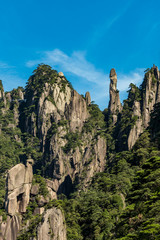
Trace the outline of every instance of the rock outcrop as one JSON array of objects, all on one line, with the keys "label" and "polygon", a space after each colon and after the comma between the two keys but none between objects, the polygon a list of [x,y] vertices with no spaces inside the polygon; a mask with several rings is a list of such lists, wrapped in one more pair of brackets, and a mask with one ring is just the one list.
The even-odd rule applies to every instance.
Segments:
[{"label": "rock outcrop", "polygon": [[66,119],[70,121],[70,130],[74,132],[77,130],[81,131],[84,124],[84,123],[89,116],[87,109],[87,105],[85,99],[81,96],[74,90],[73,89],[71,97],[71,101],[69,105],[68,105],[65,113],[66,117]]},{"label": "rock outcrop", "polygon": [[109,108],[108,106],[110,116],[112,116],[112,118],[113,126],[117,121],[117,117],[119,112],[120,113],[122,109],[122,107],[119,96],[119,91],[117,89],[117,75],[115,69],[113,69],[115,68],[111,69],[110,74],[110,89],[109,91],[110,95]]},{"label": "rock outcrop", "polygon": [[11,216],[7,216],[7,220],[6,221],[2,221],[2,219],[0,219],[0,240],[16,240],[17,238],[18,233],[21,228],[21,223],[22,217],[20,215],[16,215],[12,217]]},{"label": "rock outcrop", "polygon": [[[5,201],[6,210],[8,214],[6,221],[3,221],[2,216],[0,216],[0,240],[16,240],[18,235],[24,234],[25,235],[33,222],[29,220],[24,226],[23,220],[23,216],[29,203],[35,201],[35,197],[38,196],[36,201],[38,206],[34,210],[33,215],[39,216],[42,215],[42,219],[39,224],[34,226],[37,230],[37,236],[34,238],[31,237],[30,239],[39,240],[43,239],[54,240],[60,239],[62,240],[66,240],[66,231],[65,220],[63,215],[60,209],[54,207],[45,211],[44,205],[46,205],[49,201],[49,199],[56,199],[56,194],[53,190],[53,182],[46,179],[46,186],[49,191],[49,195],[45,197],[39,194],[39,190],[40,188],[39,184],[32,185],[32,180],[33,176],[32,169],[33,159],[28,159],[25,165],[21,163],[16,165],[8,171],[7,178],[6,183],[7,181],[6,203]],[[52,195],[50,193],[53,192]]]},{"label": "rock outcrop", "polygon": [[47,210],[43,217],[42,223],[38,226],[36,240],[59,240],[67,240],[66,235],[66,227],[64,221],[64,217],[60,209],[54,208]]},{"label": "rock outcrop", "polygon": [[87,105],[90,105],[91,103],[91,97],[89,92],[86,92],[85,97]]},{"label": "rock outcrop", "polygon": [[22,164],[23,163],[18,164],[8,171],[7,180],[7,187],[5,204],[5,208],[8,214],[12,216],[13,216],[17,213],[22,213],[26,212],[26,208],[29,202],[30,197],[30,193],[33,175],[32,167],[33,161],[32,159],[28,159],[26,165]]}]

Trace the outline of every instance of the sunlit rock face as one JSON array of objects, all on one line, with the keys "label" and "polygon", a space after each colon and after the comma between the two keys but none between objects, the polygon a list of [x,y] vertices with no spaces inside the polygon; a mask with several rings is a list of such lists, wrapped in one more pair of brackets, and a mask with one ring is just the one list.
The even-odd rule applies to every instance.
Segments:
[{"label": "sunlit rock face", "polygon": [[5,206],[6,210],[9,215],[13,216],[17,213],[22,213],[26,212],[26,208],[29,202],[30,196],[30,191],[32,182],[33,174],[32,167],[33,161],[32,159],[28,159],[26,165],[26,167],[23,163],[18,164],[12,168],[8,171],[7,180],[7,188]]}]

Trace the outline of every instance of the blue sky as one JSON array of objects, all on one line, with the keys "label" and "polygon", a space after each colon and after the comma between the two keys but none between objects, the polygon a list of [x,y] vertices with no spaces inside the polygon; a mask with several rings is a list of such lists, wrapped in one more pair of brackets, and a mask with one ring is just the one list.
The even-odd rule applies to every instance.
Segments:
[{"label": "blue sky", "polygon": [[144,70],[154,64],[160,67],[160,22],[159,17],[160,1],[126,0],[114,0],[110,1],[106,0],[83,0],[79,1],[71,0],[62,0],[56,1],[52,0],[40,1],[42,0],[12,1],[6,1],[1,2],[0,27],[0,78],[3,82],[5,90],[8,91],[19,86],[24,86],[27,80],[38,63],[45,63],[50,65],[55,69],[59,71],[63,71],[68,80],[72,82],[73,87],[81,94],[85,94],[86,91],[90,91],[92,99],[103,109],[108,106],[109,88],[109,72],[111,68],[115,67],[118,77],[118,88],[120,91],[121,102],[126,96],[126,92],[130,83],[140,84],[143,78]]}]

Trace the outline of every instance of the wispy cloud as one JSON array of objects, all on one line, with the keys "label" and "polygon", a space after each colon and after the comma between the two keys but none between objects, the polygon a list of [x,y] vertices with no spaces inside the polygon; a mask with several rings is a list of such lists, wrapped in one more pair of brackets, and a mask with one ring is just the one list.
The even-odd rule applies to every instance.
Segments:
[{"label": "wispy cloud", "polygon": [[[78,82],[79,86],[82,84],[86,84],[86,91],[90,91],[93,100],[102,106],[101,108],[107,107],[108,96],[109,90],[109,73],[104,73],[102,69],[97,69],[92,63],[87,60],[85,56],[85,52],[75,51],[70,56],[58,49],[56,49],[52,51],[46,51],[43,53],[43,57],[37,60],[33,60],[26,63],[27,67],[33,67],[41,62],[48,64],[55,68],[57,68],[65,74],[73,75]],[[139,85],[143,79],[144,69],[137,69],[127,74],[117,73],[118,77],[118,89],[122,92],[128,90],[129,84],[132,83]],[[89,90],[88,87],[89,83],[91,87],[92,86]]]},{"label": "wispy cloud", "polygon": [[60,50],[56,49],[52,51],[48,51],[44,52],[44,58],[43,58],[39,60],[26,62],[28,67],[32,67],[36,65],[40,62],[44,62],[53,66],[60,66],[62,70],[62,71],[71,73],[79,77],[84,78],[88,81],[91,82],[95,83],[99,85],[103,85],[104,84],[106,80],[106,76],[102,71],[95,68],[94,65],[86,60],[84,52],[76,51],[70,56],[69,56]]}]

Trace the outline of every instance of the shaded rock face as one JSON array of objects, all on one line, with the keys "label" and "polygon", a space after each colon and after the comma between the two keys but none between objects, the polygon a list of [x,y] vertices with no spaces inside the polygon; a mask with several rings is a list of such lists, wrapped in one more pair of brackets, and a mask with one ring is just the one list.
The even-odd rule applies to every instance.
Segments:
[{"label": "shaded rock face", "polygon": [[43,223],[41,223],[38,227],[37,231],[37,235],[36,240],[59,240],[57,239],[63,240],[67,240],[66,235],[66,227],[64,221],[64,217],[60,209],[53,208],[48,210],[47,210],[43,217]]},{"label": "shaded rock face", "polygon": [[137,140],[142,132],[143,132],[144,129],[143,124],[141,113],[140,104],[140,102],[136,101],[135,100],[132,108],[133,112],[133,116],[137,116],[138,119],[137,120],[135,124],[131,130],[130,131],[128,137],[128,149],[130,150],[134,145]]},{"label": "shaded rock face", "polygon": [[103,171],[105,167],[106,145],[106,140],[98,135],[98,139],[95,139],[95,136],[91,134],[84,134],[82,138],[83,145],[77,146],[75,150],[71,150],[66,153],[63,149],[67,143],[65,139],[65,130],[62,135],[58,137],[57,135],[52,137],[49,146],[49,160],[51,164],[48,169],[48,175],[51,176],[53,185],[52,184],[52,189],[59,193],[65,193],[67,196],[72,190],[72,188],[76,181],[81,182],[83,181],[83,186],[87,185],[95,172],[99,172]]},{"label": "shaded rock face", "polygon": [[22,163],[18,164],[11,169],[9,170],[7,178],[7,188],[5,204],[5,208],[8,214],[12,216],[13,216],[17,213],[22,213],[26,212],[26,208],[29,202],[30,196],[30,192],[33,175],[32,168],[32,160],[28,160],[26,166],[23,164]]},{"label": "shaded rock face", "polygon": [[115,69],[111,69],[110,74],[110,89],[109,91],[110,95],[109,108],[108,106],[109,112],[109,113],[112,117],[113,126],[117,121],[117,116],[120,111],[121,113],[122,107],[119,96],[119,91],[117,89],[117,75]]}]

